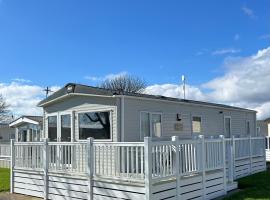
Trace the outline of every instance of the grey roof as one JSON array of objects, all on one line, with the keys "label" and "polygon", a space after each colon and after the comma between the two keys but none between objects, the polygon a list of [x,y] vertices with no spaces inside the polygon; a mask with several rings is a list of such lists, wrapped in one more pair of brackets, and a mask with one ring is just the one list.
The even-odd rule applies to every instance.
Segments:
[{"label": "grey roof", "polygon": [[53,100],[68,94],[67,89],[68,86],[73,85],[74,89],[73,93],[90,94],[108,96],[113,96],[122,95],[136,97],[140,97],[152,99],[165,100],[174,102],[189,103],[208,106],[212,106],[230,109],[234,109],[246,111],[256,112],[256,111],[248,109],[237,107],[221,104],[207,102],[199,101],[184,99],[175,98],[158,95],[154,95],[138,93],[133,93],[123,92],[119,93],[118,91],[114,91],[102,88],[85,85],[72,83],[68,83],[62,88],[51,95],[47,97],[47,98],[39,102],[38,106],[41,106]]}]

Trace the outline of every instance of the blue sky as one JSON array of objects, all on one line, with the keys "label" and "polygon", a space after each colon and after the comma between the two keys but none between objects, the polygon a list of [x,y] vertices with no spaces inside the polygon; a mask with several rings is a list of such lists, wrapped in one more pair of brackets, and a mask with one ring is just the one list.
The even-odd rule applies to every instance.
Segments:
[{"label": "blue sky", "polygon": [[179,98],[183,96],[180,81],[181,74],[185,74],[187,78],[187,98],[191,99],[215,102],[243,107],[257,110],[259,118],[270,117],[270,9],[270,0],[173,0],[167,1],[151,0],[101,0],[95,1],[81,0],[0,0],[0,92],[6,99],[12,113],[17,115],[26,114],[42,114],[41,109],[35,106],[44,96],[43,88],[49,86],[55,91],[68,82],[72,82],[95,85],[105,78],[123,74],[131,74],[145,79],[148,84],[147,93],[165,95]]},{"label": "blue sky", "polygon": [[[21,78],[30,80],[37,85],[62,85],[68,82],[76,82],[90,84],[95,84],[95,82],[85,79],[85,76],[100,77],[113,73],[127,72],[142,77],[150,84],[159,83],[178,83],[180,74],[185,74],[190,84],[200,84],[224,73],[223,63],[225,58],[229,56],[245,56],[255,53],[260,49],[265,48],[269,45],[270,40],[262,37],[270,34],[270,0],[250,1],[237,0],[201,1],[190,0],[186,1],[117,1],[102,0],[94,1],[82,0],[78,1],[72,0],[58,1],[42,0],[1,0],[0,7],[0,66],[1,70],[0,81],[7,82],[15,78]],[[215,51],[221,51],[215,55]]]}]

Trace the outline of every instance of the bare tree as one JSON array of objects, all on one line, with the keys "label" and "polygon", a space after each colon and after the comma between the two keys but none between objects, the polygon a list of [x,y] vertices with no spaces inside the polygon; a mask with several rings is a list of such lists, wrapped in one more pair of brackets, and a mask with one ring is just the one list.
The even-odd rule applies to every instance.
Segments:
[{"label": "bare tree", "polygon": [[102,82],[99,86],[102,88],[108,89],[121,93],[127,92],[132,93],[142,93],[146,87],[146,84],[144,80],[140,78],[128,75],[121,75],[123,76],[118,76],[112,79],[108,79]]},{"label": "bare tree", "polygon": [[7,117],[8,111],[9,113],[8,108],[9,107],[8,104],[6,102],[6,101],[2,95],[0,93],[0,121],[5,120]]}]

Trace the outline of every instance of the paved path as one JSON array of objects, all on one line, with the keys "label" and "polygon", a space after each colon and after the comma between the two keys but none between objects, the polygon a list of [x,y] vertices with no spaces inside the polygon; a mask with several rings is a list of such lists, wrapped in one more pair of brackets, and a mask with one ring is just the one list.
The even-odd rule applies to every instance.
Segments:
[{"label": "paved path", "polygon": [[39,198],[33,197],[24,195],[14,194],[9,194],[11,193],[3,192],[5,193],[0,193],[0,200],[42,200]]}]

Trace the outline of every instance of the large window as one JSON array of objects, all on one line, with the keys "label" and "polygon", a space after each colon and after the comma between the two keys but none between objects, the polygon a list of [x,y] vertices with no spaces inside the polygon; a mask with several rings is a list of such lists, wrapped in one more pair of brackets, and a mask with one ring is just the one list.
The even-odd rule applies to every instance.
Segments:
[{"label": "large window", "polygon": [[201,117],[195,116],[193,116],[192,119],[192,129],[193,133],[201,133]]},{"label": "large window", "polygon": [[161,114],[158,113],[142,112],[140,114],[141,138],[141,139],[144,137],[154,137],[152,136],[161,137],[162,135],[162,125]]},{"label": "large window", "polygon": [[88,112],[84,113],[80,113],[78,114],[79,128],[79,139],[83,140],[92,137],[95,139],[111,139],[111,133],[110,116],[110,112]]},{"label": "large window", "polygon": [[61,115],[61,141],[71,141],[71,116],[68,114],[64,115]]},{"label": "large window", "polygon": [[57,141],[57,116],[49,116],[48,119],[48,137],[50,140],[51,141]]}]

